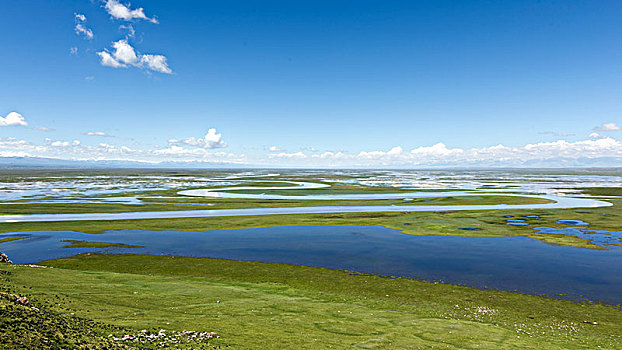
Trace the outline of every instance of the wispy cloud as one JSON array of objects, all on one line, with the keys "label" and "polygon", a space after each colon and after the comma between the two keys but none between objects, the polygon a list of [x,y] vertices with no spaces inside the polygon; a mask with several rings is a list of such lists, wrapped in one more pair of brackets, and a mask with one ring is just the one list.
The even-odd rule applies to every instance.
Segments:
[{"label": "wispy cloud", "polygon": [[615,131],[622,130],[622,127],[619,126],[615,123],[604,123],[600,126],[594,127],[593,130],[602,132]]},{"label": "wispy cloud", "polygon": [[55,129],[47,127],[37,126],[33,126],[28,128],[41,131],[54,131]]},{"label": "wispy cloud", "polygon": [[274,146],[269,147],[269,151],[272,152],[284,152],[287,150],[279,148],[278,147],[273,145]]},{"label": "wispy cloud", "polygon": [[115,137],[112,135],[110,135],[104,132],[98,131],[90,131],[88,132],[84,132],[83,135],[90,136],[111,137]]},{"label": "wispy cloud", "polygon": [[146,20],[152,23],[158,23],[157,18],[153,17],[150,18],[146,16],[143,8],[131,9],[131,4],[123,4],[116,0],[107,0],[104,6],[106,10],[113,18],[122,20],[129,21],[136,19]]},{"label": "wispy cloud", "polygon": [[75,21],[75,25],[74,29],[77,35],[81,35],[85,37],[86,39],[91,40],[94,38],[94,34],[92,30],[85,25],[85,24],[87,20],[85,15],[76,13],[77,14],[74,14]]},{"label": "wispy cloud", "polygon": [[301,152],[289,153],[284,152],[280,152],[280,153],[273,154],[269,154],[268,157],[271,158],[278,158],[297,159],[304,159],[308,156]]},{"label": "wispy cloud", "polygon": [[129,24],[127,25],[121,25],[119,26],[119,30],[126,33],[126,37],[129,38],[134,38],[135,36],[135,30],[133,26],[134,25]]},{"label": "wispy cloud", "polygon": [[563,137],[574,136],[575,134],[568,133],[564,132],[559,133],[559,132],[548,131],[544,131],[542,132],[538,132],[538,134],[543,135],[549,135],[557,137]]}]

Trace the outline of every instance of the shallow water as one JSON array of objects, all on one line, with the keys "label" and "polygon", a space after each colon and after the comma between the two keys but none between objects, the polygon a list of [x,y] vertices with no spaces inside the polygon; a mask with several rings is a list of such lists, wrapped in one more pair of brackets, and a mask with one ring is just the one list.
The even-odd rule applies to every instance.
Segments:
[{"label": "shallow water", "polygon": [[[296,226],[197,232],[124,230],[110,231],[97,235],[63,231],[0,234],[0,238],[18,235],[32,238],[0,244],[0,249],[17,263],[34,263],[42,260],[70,256],[81,252],[136,253],[205,257],[285,263],[341,269],[369,273],[420,278],[448,283],[519,291],[525,293],[554,295],[558,293],[566,294],[565,298],[576,299],[586,298],[614,304],[622,303],[622,248],[615,247],[608,250],[596,250],[546,244],[540,241],[521,237],[501,237],[497,238],[437,236],[414,236],[378,226]],[[117,248],[62,248],[64,239],[122,243],[145,246],[137,249]]]},{"label": "shallow water", "polygon": [[230,209],[208,210],[157,211],[109,213],[46,214],[10,215],[0,215],[0,223],[19,222],[62,221],[109,220],[144,219],[209,217],[223,217],[265,215],[298,214],[356,213],[387,212],[445,211],[484,210],[523,209],[555,209],[604,207],[613,205],[611,203],[592,199],[546,195],[533,197],[549,199],[553,202],[542,204],[532,204],[510,205],[506,204],[486,205],[417,205],[363,206],[330,206],[267,208]]},{"label": "shallow water", "polygon": [[583,226],[590,225],[590,224],[581,220],[559,220],[558,223],[561,223],[567,225],[579,226]]},{"label": "shallow water", "polygon": [[534,229],[540,233],[557,234],[569,236],[573,236],[591,241],[590,243],[604,247],[610,247],[613,245],[618,245],[622,244],[622,231],[592,230],[582,227],[569,227],[563,228],[541,227],[534,227]]}]

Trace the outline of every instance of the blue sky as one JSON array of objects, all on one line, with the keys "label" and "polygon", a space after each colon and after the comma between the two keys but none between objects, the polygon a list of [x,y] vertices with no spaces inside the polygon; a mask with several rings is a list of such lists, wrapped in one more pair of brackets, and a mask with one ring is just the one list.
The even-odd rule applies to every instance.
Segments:
[{"label": "blue sky", "polygon": [[166,160],[240,163],[271,166],[348,166],[521,165],[528,161],[559,163],[561,159],[573,159],[572,165],[590,164],[589,159],[600,158],[609,166],[622,166],[621,120],[622,110],[622,2],[614,1],[236,1],[71,1],[5,1],[0,3],[0,117],[18,112],[27,124],[11,121],[0,127],[0,156],[22,155],[71,159],[130,159],[156,162]]}]

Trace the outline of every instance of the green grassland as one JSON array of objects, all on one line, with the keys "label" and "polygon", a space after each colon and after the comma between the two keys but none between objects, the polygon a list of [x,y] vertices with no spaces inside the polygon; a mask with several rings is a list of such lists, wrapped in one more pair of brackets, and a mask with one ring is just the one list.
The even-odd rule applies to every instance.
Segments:
[{"label": "green grassland", "polygon": [[[4,349],[119,349],[128,349],[121,344],[116,344],[104,335],[119,331],[119,328],[77,317],[69,317],[61,315],[55,312],[51,312],[44,308],[36,310],[16,302],[9,296],[2,294],[0,298],[0,345]],[[6,280],[1,282],[5,283],[2,290],[7,290]]]},{"label": "green grassland", "polygon": [[88,321],[128,330],[150,329],[215,331],[222,337],[212,344],[237,349],[265,349],[390,348],[499,349],[612,349],[622,347],[622,312],[618,308],[595,304],[582,304],[514,293],[455,286],[398,278],[384,278],[319,268],[198,258],[84,254],[71,258],[48,261],[40,264],[55,267],[46,269],[2,264],[0,268],[5,287],[20,295],[26,295],[44,311],[61,315],[71,315]]}]

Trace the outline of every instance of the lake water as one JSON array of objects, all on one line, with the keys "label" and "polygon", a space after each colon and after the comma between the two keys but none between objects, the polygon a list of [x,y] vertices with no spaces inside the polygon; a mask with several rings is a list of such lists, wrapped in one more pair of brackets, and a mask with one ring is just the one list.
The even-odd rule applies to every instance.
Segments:
[{"label": "lake water", "polygon": [[[13,236],[30,236],[29,239],[0,243],[0,251],[5,252],[15,263],[34,263],[48,259],[66,257],[85,252],[128,253],[205,257],[285,263],[395,276],[411,277],[440,282],[492,288],[573,299],[591,299],[613,304],[622,304],[622,248],[618,247],[602,250],[550,245],[537,240],[520,237],[489,238],[444,236],[415,236],[378,226],[293,226],[199,232],[126,230],[108,231],[100,235],[92,235],[68,231],[11,233],[0,234],[0,239]],[[145,246],[145,248],[63,248],[63,239],[121,243]]]}]

